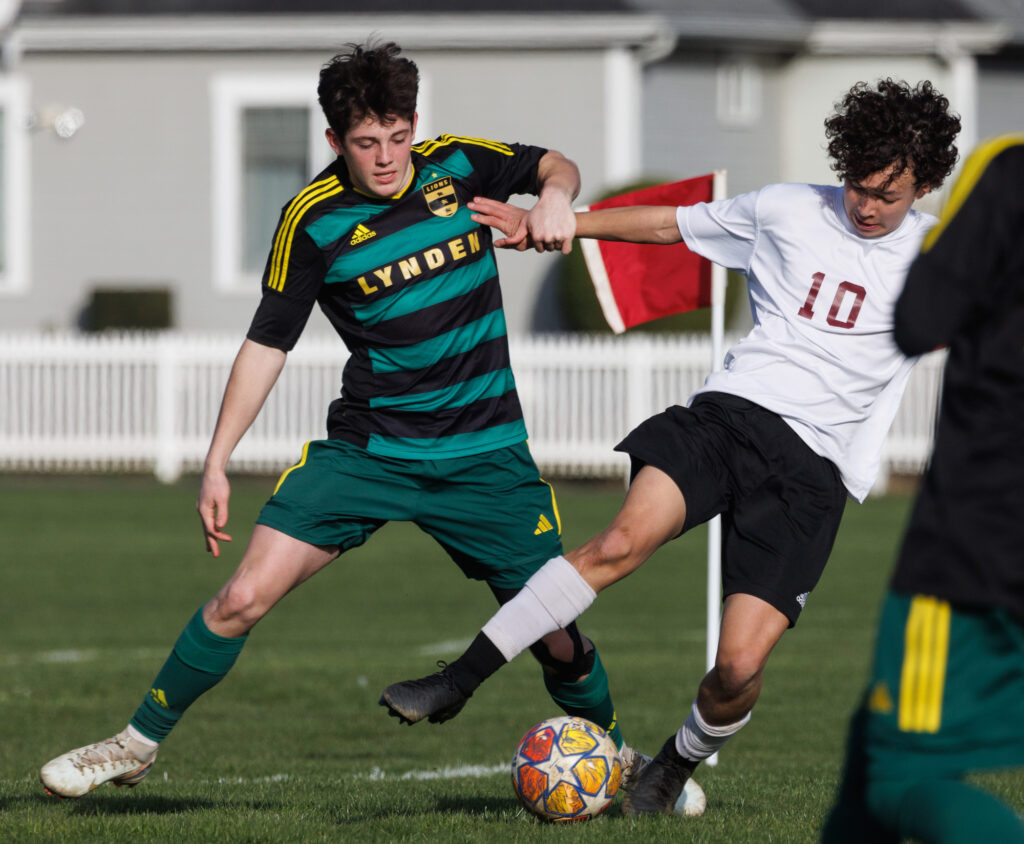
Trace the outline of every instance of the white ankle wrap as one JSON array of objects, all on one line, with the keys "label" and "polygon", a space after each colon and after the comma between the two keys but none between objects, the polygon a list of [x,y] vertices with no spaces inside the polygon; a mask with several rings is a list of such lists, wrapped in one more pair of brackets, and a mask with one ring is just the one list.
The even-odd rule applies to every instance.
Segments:
[{"label": "white ankle wrap", "polygon": [[481,630],[509,661],[546,634],[564,628],[586,610],[596,597],[596,593],[566,558],[559,556],[550,560],[534,574],[516,596],[500,608]]},{"label": "white ankle wrap", "polygon": [[695,700],[689,716],[676,735],[676,749],[683,757],[693,761],[700,761],[714,754],[725,744],[727,740],[749,722],[752,713],[748,712],[745,717],[732,724],[719,726],[714,726],[707,723],[700,714]]},{"label": "white ankle wrap", "polygon": [[125,732],[129,738],[142,744],[147,747],[156,748],[159,743],[151,739],[140,732],[134,726],[129,723],[125,728]]}]

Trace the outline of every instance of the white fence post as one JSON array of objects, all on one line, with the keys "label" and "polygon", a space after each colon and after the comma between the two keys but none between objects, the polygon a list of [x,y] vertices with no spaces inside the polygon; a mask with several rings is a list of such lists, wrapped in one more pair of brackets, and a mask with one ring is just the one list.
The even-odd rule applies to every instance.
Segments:
[{"label": "white fence post", "polygon": [[157,365],[156,372],[157,385],[155,407],[156,418],[154,428],[156,432],[155,475],[161,482],[170,483],[181,477],[182,464],[179,435],[178,379],[179,361],[178,352],[181,346],[172,335],[165,335],[157,341],[156,354]]}]

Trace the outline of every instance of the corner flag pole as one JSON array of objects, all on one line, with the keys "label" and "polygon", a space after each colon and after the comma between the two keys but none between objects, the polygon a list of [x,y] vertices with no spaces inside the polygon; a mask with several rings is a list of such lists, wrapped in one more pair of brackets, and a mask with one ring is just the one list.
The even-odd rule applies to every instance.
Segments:
[{"label": "corner flag pole", "polygon": [[[717,515],[708,524],[706,639],[706,667],[709,671],[715,663],[719,639],[721,608],[721,516]],[[712,264],[711,277],[711,330],[712,350],[711,371],[722,369],[724,354],[725,298],[727,282],[726,269],[716,264]],[[726,170],[714,170],[713,200],[726,199]],[[718,764],[718,753],[706,759],[706,764],[713,766]]]}]

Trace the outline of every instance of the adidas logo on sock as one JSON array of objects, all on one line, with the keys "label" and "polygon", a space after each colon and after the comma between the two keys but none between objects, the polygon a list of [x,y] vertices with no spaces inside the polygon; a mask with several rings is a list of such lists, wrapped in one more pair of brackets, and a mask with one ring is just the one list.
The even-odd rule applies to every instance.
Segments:
[{"label": "adidas logo on sock", "polygon": [[541,514],[536,528],[533,535],[540,535],[553,529],[552,525],[545,515]]},{"label": "adidas logo on sock", "polygon": [[350,245],[354,246],[362,243],[376,236],[376,232],[371,230],[362,224],[359,224],[354,231],[350,240]]}]

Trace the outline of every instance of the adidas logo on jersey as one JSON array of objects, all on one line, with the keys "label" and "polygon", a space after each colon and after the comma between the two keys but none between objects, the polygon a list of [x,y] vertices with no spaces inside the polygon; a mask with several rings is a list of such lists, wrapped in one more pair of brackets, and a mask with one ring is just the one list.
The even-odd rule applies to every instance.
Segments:
[{"label": "adidas logo on jersey", "polygon": [[376,232],[367,228],[364,224],[359,224],[354,231],[350,240],[350,245],[354,246],[362,243],[376,236]]},{"label": "adidas logo on jersey", "polygon": [[541,514],[536,528],[533,535],[539,535],[554,529],[552,525],[545,515]]},{"label": "adidas logo on jersey", "polygon": [[875,713],[887,714],[891,713],[895,707],[887,684],[883,681],[879,681],[873,688],[869,696],[868,703],[868,710]]}]

